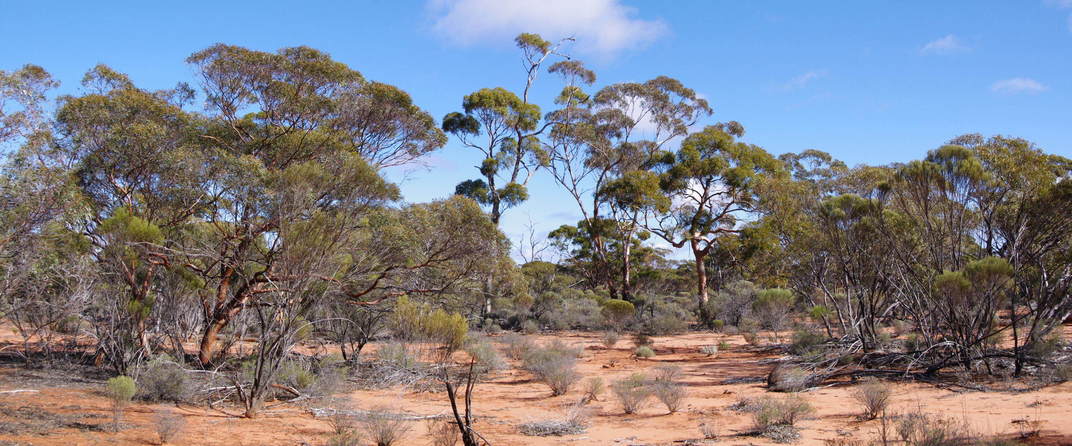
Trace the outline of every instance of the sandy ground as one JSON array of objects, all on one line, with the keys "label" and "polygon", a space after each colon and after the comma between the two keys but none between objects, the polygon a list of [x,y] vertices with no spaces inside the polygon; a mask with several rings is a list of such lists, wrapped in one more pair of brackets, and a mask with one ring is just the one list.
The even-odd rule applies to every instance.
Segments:
[{"label": "sandy ground", "polygon": [[[664,364],[680,365],[689,395],[683,409],[671,415],[655,400],[637,414],[624,415],[621,406],[609,393],[589,404],[590,426],[584,434],[560,437],[530,437],[519,434],[516,426],[525,422],[559,417],[582,396],[579,388],[554,398],[546,385],[532,381],[529,373],[513,369],[501,372],[477,387],[474,399],[477,429],[495,445],[652,445],[701,443],[700,422],[716,426],[720,437],[711,444],[740,445],[774,444],[766,439],[751,435],[752,415],[735,412],[728,407],[741,398],[768,395],[763,379],[772,366],[769,356],[744,348],[742,338],[699,333],[655,339],[657,357],[644,360],[631,358],[632,344],[624,340],[611,350],[599,345],[598,334],[562,333],[535,337],[539,343],[559,339],[583,349],[578,370],[586,377],[600,376],[607,382]],[[313,417],[305,408],[283,405],[267,410],[259,419],[243,419],[192,406],[133,404],[126,412],[126,428],[118,433],[107,432],[111,412],[98,381],[82,380],[60,385],[47,384],[48,371],[25,370],[8,365],[0,369],[0,445],[68,446],[105,444],[126,445],[160,444],[152,425],[156,411],[167,410],[184,415],[187,426],[175,445],[324,445],[331,429],[325,420]],[[1072,444],[1072,382],[1023,393],[955,391],[920,383],[896,383],[890,412],[921,411],[966,422],[979,434],[1014,436],[1019,432],[1013,420],[1039,420],[1044,434],[1032,444]],[[859,406],[851,397],[853,385],[817,388],[802,394],[817,410],[814,416],[800,423],[800,445],[823,445],[828,439],[872,439],[879,422],[859,420]],[[404,388],[356,392],[341,395],[355,409],[383,408],[418,415],[448,414],[449,406],[442,392],[414,393]],[[424,423],[415,422],[401,445],[428,445]],[[733,347],[711,358],[698,352],[700,347],[716,343],[726,339]]]}]

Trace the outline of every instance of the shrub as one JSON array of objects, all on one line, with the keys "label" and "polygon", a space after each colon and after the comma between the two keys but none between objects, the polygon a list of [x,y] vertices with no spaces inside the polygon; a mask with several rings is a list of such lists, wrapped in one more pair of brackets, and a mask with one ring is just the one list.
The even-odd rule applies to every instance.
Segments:
[{"label": "shrub", "polygon": [[525,334],[534,334],[539,332],[540,328],[537,322],[531,320],[527,320],[522,324],[521,329]]},{"label": "shrub", "polygon": [[809,353],[817,346],[823,344],[825,340],[824,336],[809,330],[799,330],[793,333],[792,341],[789,347],[789,352],[795,355],[803,355]]},{"label": "shrub", "polygon": [[512,359],[519,360],[523,358],[526,354],[536,348],[538,347],[531,339],[523,335],[516,333],[508,333],[502,337],[502,342],[506,347],[506,355]]},{"label": "shrub", "polygon": [[589,330],[605,326],[605,319],[601,313],[602,307],[593,299],[585,297],[563,300],[561,304],[546,312],[540,316],[540,321],[546,326],[554,330],[573,329],[580,329]]},{"label": "shrub", "polygon": [[856,388],[853,393],[854,399],[862,405],[864,409],[864,414],[867,419],[874,419],[884,412],[889,403],[891,395],[891,390],[889,385],[877,379],[872,378],[867,380]]},{"label": "shrub", "polygon": [[921,413],[911,413],[900,416],[897,426],[897,433],[907,446],[957,446],[961,444],[964,438],[972,437],[965,426],[952,420],[932,417]]},{"label": "shrub", "polygon": [[558,436],[579,434],[585,432],[588,425],[587,414],[579,403],[569,409],[563,418],[559,419],[530,422],[522,424],[519,428],[521,434],[531,436]]},{"label": "shrub", "polygon": [[391,342],[382,345],[376,352],[375,356],[382,366],[402,370],[409,370],[417,368],[419,361],[416,354],[410,348],[407,344],[400,342]]},{"label": "shrub", "polygon": [[699,427],[700,432],[704,440],[713,440],[717,438],[719,434],[719,430],[717,422],[712,418],[706,419],[700,422]]},{"label": "shrub", "polygon": [[765,432],[773,426],[795,426],[796,422],[814,412],[813,407],[803,398],[798,395],[789,395],[782,398],[766,398],[760,401],[758,410],[753,415],[753,419],[756,429],[760,432]]},{"label": "shrub", "polygon": [[704,354],[707,356],[716,356],[719,351],[719,345],[705,345],[700,348],[700,353]]},{"label": "shrub", "polygon": [[609,299],[603,302],[601,313],[610,324],[619,325],[635,315],[635,306],[630,302],[619,299]]},{"label": "shrub", "polygon": [[678,366],[665,364],[654,367],[655,375],[654,380],[657,382],[673,383],[679,379],[681,375],[681,368]]},{"label": "shrub", "polygon": [[688,329],[688,319],[682,315],[664,312],[657,315],[646,321],[645,326],[648,332],[657,335],[669,335],[682,333]]},{"label": "shrub", "polygon": [[645,346],[639,346],[635,351],[635,355],[636,357],[645,359],[650,358],[656,356],[655,352],[653,351],[651,347]]},{"label": "shrub", "polygon": [[722,332],[725,326],[725,322],[721,319],[717,319],[712,321],[711,327],[713,331],[718,332]]},{"label": "shrub", "polygon": [[568,392],[569,388],[581,378],[580,374],[576,372],[576,358],[579,353],[576,349],[570,348],[560,341],[556,341],[544,348],[538,348],[529,352],[523,359],[523,367],[535,375],[536,379],[548,385],[551,389],[554,396],[563,395]]},{"label": "shrub", "polygon": [[1054,375],[1055,379],[1061,382],[1069,381],[1072,380],[1072,364],[1060,364],[1055,368]]},{"label": "shrub", "polygon": [[185,418],[180,415],[171,412],[163,411],[158,411],[154,418],[154,428],[160,440],[160,444],[166,444],[177,438],[185,427],[186,423]]},{"label": "shrub", "polygon": [[724,341],[720,341],[717,345],[718,349],[721,350],[727,350],[730,348],[730,344],[728,342]]},{"label": "shrub", "polygon": [[364,431],[369,439],[377,446],[391,446],[396,444],[400,444],[402,438],[407,434],[411,427],[409,422],[393,414],[389,413],[382,409],[374,409],[361,417],[360,421]]},{"label": "shrub", "polygon": [[811,379],[810,374],[799,367],[783,363],[774,367],[768,376],[767,381],[768,388],[773,391],[782,392],[797,392],[809,387]]},{"label": "shrub", "polygon": [[599,397],[604,391],[605,387],[603,379],[599,377],[592,377],[585,381],[584,391],[584,395],[582,399],[583,404],[592,401],[597,401]]},{"label": "shrub", "polygon": [[756,299],[753,303],[753,310],[758,316],[765,327],[775,331],[780,330],[784,325],[793,307],[795,301],[795,297],[791,290],[777,288],[761,290],[756,295]]},{"label": "shrub", "polygon": [[679,384],[668,381],[661,381],[653,384],[653,392],[657,399],[665,405],[670,413],[674,413],[678,411],[686,395],[684,387]]},{"label": "shrub", "polygon": [[445,419],[439,418],[428,419],[427,426],[427,436],[430,438],[432,446],[455,446],[460,438],[459,431],[454,423]]},{"label": "shrub", "polygon": [[603,345],[608,349],[612,349],[616,345],[620,338],[619,332],[612,330],[607,330],[603,335],[601,339]]},{"label": "shrub", "polygon": [[136,392],[136,385],[132,378],[125,376],[117,376],[108,380],[106,384],[106,394],[111,402],[113,413],[113,427],[114,431],[118,431],[123,413],[123,410],[128,406]]},{"label": "shrub", "polygon": [[337,433],[330,436],[325,446],[360,446],[361,442],[361,436],[355,432],[347,432],[345,433]]},{"label": "shrub", "polygon": [[646,402],[651,397],[652,393],[648,386],[647,377],[642,374],[634,374],[627,378],[614,382],[611,387],[612,391],[621,403],[626,414],[632,414],[637,412]]},{"label": "shrub", "polygon": [[187,398],[188,390],[186,374],[182,367],[165,356],[160,356],[147,363],[137,379],[137,399],[158,402],[162,401],[181,402]]},{"label": "shrub", "polygon": [[633,342],[636,347],[647,346],[653,346],[653,341],[650,336],[646,334],[641,332],[642,333],[637,333],[633,335]]}]

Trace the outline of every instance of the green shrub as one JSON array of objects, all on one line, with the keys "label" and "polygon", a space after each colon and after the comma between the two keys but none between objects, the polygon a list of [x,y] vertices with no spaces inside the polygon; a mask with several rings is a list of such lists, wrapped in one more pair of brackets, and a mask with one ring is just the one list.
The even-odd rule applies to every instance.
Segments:
[{"label": "green shrub", "polygon": [[647,346],[653,346],[653,340],[648,334],[640,332],[633,335],[633,342],[636,347]]},{"label": "green shrub", "polygon": [[123,411],[130,403],[136,392],[136,386],[134,380],[127,376],[117,376],[108,380],[106,384],[106,395],[109,399],[111,403],[113,412],[113,430],[118,431],[120,427]]},{"label": "green shrub", "polygon": [[622,323],[635,315],[635,306],[630,302],[619,299],[609,299],[603,302],[601,313],[611,325],[618,325]]},{"label": "green shrub", "polygon": [[716,332],[721,332],[723,331],[725,327],[725,323],[722,319],[717,319],[712,321],[712,330]]},{"label": "green shrub", "polygon": [[540,329],[538,323],[532,320],[527,320],[522,323],[521,329],[523,333],[528,334],[533,334],[538,333]]},{"label": "green shrub", "polygon": [[635,351],[635,356],[639,358],[646,359],[656,356],[656,354],[652,348],[647,346],[639,346]]},{"label": "green shrub", "polygon": [[141,400],[156,402],[166,401],[173,402],[183,402],[188,396],[189,392],[186,373],[182,367],[166,356],[158,356],[146,364],[138,376],[136,397]]},{"label": "green shrub", "polygon": [[380,346],[380,347],[375,353],[375,357],[381,366],[397,370],[411,370],[416,369],[419,365],[419,361],[415,352],[411,351],[410,347],[406,344],[401,342],[390,342]]},{"label": "green shrub", "polygon": [[585,380],[584,391],[584,395],[582,399],[583,403],[586,403],[592,401],[596,401],[604,391],[605,387],[603,379],[599,377],[593,377]]}]

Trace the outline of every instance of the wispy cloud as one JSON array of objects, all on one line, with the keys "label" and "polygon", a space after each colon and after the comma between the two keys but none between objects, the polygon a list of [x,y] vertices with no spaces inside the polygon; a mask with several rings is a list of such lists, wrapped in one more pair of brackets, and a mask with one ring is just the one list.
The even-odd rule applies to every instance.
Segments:
[{"label": "wispy cloud", "polygon": [[436,18],[433,28],[451,42],[460,45],[471,45],[487,42],[499,42],[506,41],[521,32],[536,32],[549,39],[558,39],[572,36],[577,39],[576,47],[578,51],[606,56],[612,56],[622,50],[630,48],[641,47],[655,40],[666,33],[668,27],[661,20],[646,20],[637,18],[635,9],[624,5],[618,0],[429,0],[429,6]]},{"label": "wispy cloud", "polygon": [[804,87],[816,80],[826,76],[828,72],[825,70],[812,70],[795,77],[787,82],[781,85],[781,90],[787,91],[799,89]]},{"label": "wispy cloud", "polygon": [[1029,78],[1018,77],[1008,79],[1000,80],[992,84],[990,89],[995,92],[1009,94],[1016,94],[1020,93],[1035,94],[1048,90],[1048,87],[1033,79]]},{"label": "wispy cloud", "polygon": [[[1065,9],[1072,8],[1072,0],[1044,0],[1043,4],[1059,9]],[[1071,32],[1072,30],[1072,14],[1070,14],[1067,21],[1068,27]]]},{"label": "wispy cloud", "polygon": [[921,48],[920,52],[924,54],[949,54],[969,49],[955,35],[950,34],[927,43]]}]

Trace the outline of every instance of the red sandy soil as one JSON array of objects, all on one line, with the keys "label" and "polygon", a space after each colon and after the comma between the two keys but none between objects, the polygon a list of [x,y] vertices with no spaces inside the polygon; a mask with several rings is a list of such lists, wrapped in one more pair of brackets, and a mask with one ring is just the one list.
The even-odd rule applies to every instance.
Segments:
[{"label": "red sandy soil", "polygon": [[[657,356],[643,361],[631,357],[632,345],[624,339],[614,350],[601,347],[598,334],[560,333],[535,337],[539,343],[558,339],[584,349],[578,369],[586,377],[602,377],[605,383],[664,364],[680,365],[688,396],[682,410],[671,415],[655,400],[637,414],[624,416],[621,406],[608,392],[590,405],[590,428],[582,434],[560,437],[528,437],[517,433],[519,423],[559,417],[582,396],[579,385],[565,396],[552,397],[546,385],[533,381],[528,373],[513,368],[496,374],[489,381],[479,384],[473,397],[478,430],[494,445],[623,445],[703,444],[698,426],[702,422],[718,426],[719,437],[715,443],[728,445],[773,444],[770,440],[751,435],[752,415],[728,409],[739,398],[769,396],[763,380],[771,367],[770,356],[746,348],[741,337],[701,333],[655,338]],[[236,418],[200,407],[169,404],[134,404],[125,412],[127,428],[115,434],[106,430],[111,416],[107,401],[100,393],[101,383],[84,380],[68,384],[26,388],[26,377],[46,371],[23,370],[10,365],[0,369],[0,445],[68,446],[106,444],[123,445],[160,444],[153,427],[154,412],[166,409],[185,416],[187,427],[172,445],[324,445],[331,430],[328,423],[311,415],[302,407],[283,405],[268,409],[257,419]],[[923,383],[896,383],[890,413],[918,411],[966,422],[978,434],[1016,436],[1019,431],[1012,421],[1020,419],[1039,420],[1043,434],[1030,442],[1034,444],[1072,444],[1072,382],[1028,392],[975,392],[953,387],[946,389]],[[801,395],[817,409],[814,416],[800,423],[800,445],[822,445],[830,439],[871,439],[877,431],[879,421],[860,421],[860,407],[852,398],[853,385],[816,388]],[[442,392],[415,393],[405,388],[372,391],[360,390],[341,396],[355,409],[383,408],[415,415],[449,414],[449,406]],[[47,416],[78,418],[82,425],[13,434],[4,430],[5,423],[29,421],[18,417],[42,419]],[[429,445],[423,423],[417,422],[400,445]],[[711,358],[698,352],[701,346],[715,344],[726,339],[733,346]],[[722,384],[726,379],[751,380],[740,384]],[[32,391],[12,393],[7,391],[19,389]],[[31,415],[44,410],[45,415]]]}]

